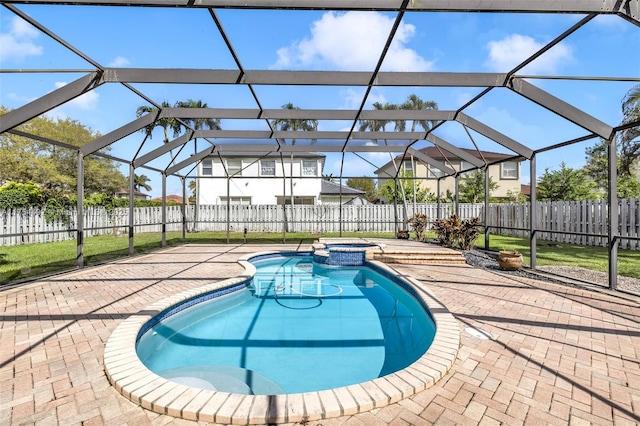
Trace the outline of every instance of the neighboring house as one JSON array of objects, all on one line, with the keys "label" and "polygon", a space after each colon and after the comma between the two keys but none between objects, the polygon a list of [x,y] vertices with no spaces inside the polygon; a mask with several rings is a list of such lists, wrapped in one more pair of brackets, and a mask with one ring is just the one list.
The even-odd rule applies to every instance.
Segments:
[{"label": "neighboring house", "polygon": [[341,185],[327,180],[322,180],[320,198],[321,204],[364,204],[361,202],[356,200],[360,199],[368,203],[364,198],[365,191]]},{"label": "neighboring house", "polygon": [[[383,184],[391,177],[395,176],[397,166],[402,171],[411,172],[417,179],[422,188],[426,188],[432,193],[437,195],[437,179],[445,174],[442,171],[414,157],[408,155],[394,158],[396,166],[395,167],[392,160],[374,172],[378,175],[378,187]],[[489,175],[498,187],[491,192],[491,197],[500,198],[507,198],[509,193],[517,194],[521,191],[521,160],[511,160],[489,166]],[[447,165],[457,171],[473,168],[473,165],[459,159],[445,150],[441,151],[435,147],[428,147],[418,151]],[[477,158],[482,159],[489,163],[496,161],[510,159],[512,155],[491,152],[481,151],[482,156],[475,149],[462,149]],[[455,178],[451,176],[441,179],[440,184],[440,196],[445,197],[448,192],[455,193]],[[463,173],[460,178],[462,182]]]},{"label": "neighboring house", "polygon": [[[339,184],[334,184],[338,189],[328,186],[322,175],[325,162],[325,154],[298,152],[291,154],[270,153],[266,156],[245,152],[226,152],[218,156],[211,156],[202,160],[198,166],[197,193],[200,205],[213,204],[259,204],[264,205],[301,204],[310,205],[339,202]],[[362,194],[358,190],[343,186],[343,203]],[[226,178],[232,176],[231,180]]]},{"label": "neighboring house", "polygon": [[[166,201],[168,202],[172,202],[180,204],[182,204],[184,200],[182,196],[172,194],[166,196]],[[157,197],[152,199],[152,201],[162,201],[162,197]]]},{"label": "neighboring house", "polygon": [[[146,200],[149,199],[149,195],[137,190],[134,190],[134,194],[133,195],[134,199],[142,200]],[[115,196],[117,198],[129,198],[129,190],[127,189],[121,189],[118,191],[116,191]]]}]

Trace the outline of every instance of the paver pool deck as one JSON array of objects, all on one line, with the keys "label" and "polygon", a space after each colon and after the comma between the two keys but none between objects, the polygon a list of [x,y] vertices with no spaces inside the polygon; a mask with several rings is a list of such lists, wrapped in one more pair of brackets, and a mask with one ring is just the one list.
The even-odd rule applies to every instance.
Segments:
[{"label": "paver pool deck", "polygon": [[[417,425],[440,424],[599,424],[640,425],[640,298],[613,295],[507,275],[463,265],[389,264],[398,274],[412,276],[428,288],[451,312],[459,324],[461,341],[457,357],[448,374],[428,389],[395,403],[360,414],[308,422],[307,425]],[[267,250],[299,249],[298,245],[186,245],[32,282],[15,288],[0,289],[0,425],[40,424],[45,425],[127,425],[207,424],[150,412],[121,395],[108,381],[103,362],[105,345],[115,327],[128,317],[169,296],[241,274],[245,269],[235,261],[246,254]]]}]

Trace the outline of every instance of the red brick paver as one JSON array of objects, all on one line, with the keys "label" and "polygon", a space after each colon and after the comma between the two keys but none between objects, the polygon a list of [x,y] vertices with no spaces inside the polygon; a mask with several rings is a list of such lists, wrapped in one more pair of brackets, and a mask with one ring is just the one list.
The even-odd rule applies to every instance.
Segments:
[{"label": "red brick paver", "polygon": [[[319,426],[355,425],[502,424],[604,424],[627,425],[640,424],[640,302],[637,298],[612,296],[586,290],[497,274],[467,266],[391,265],[401,273],[410,275],[425,283],[458,320],[462,332],[460,352],[452,370],[434,386],[407,399],[370,412],[308,423]],[[0,292],[0,424],[183,425],[196,423],[150,412],[124,398],[109,384],[103,369],[103,347],[116,326],[128,316],[169,295],[240,274],[244,269],[234,261],[243,254],[267,249],[263,246],[197,245],[181,247],[55,277]],[[492,338],[482,339],[464,331],[468,328],[487,332]],[[295,248],[278,244],[274,250]]]}]

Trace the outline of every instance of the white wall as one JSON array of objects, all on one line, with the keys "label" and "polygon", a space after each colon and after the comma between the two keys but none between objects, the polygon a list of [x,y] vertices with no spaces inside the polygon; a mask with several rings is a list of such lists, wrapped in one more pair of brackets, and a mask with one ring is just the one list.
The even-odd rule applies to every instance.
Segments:
[{"label": "white wall", "polygon": [[[291,176],[291,159],[284,159],[284,175],[281,160],[276,158],[275,177],[260,177],[260,162],[252,158],[242,159],[242,164],[245,168],[242,172],[242,177],[232,178],[229,183],[229,197],[250,197],[250,204],[276,204],[276,196],[291,196],[291,179],[284,180],[283,176]],[[227,196],[227,179],[219,178],[225,175],[222,163],[216,157],[213,161],[213,176],[218,178],[212,178],[204,176],[200,179],[198,191],[200,205],[220,204],[222,199]],[[293,178],[293,196],[315,197],[316,203],[321,190],[321,161],[316,158],[318,176],[314,178]],[[302,168],[302,158],[293,158],[293,176],[300,176]],[[197,170],[202,177],[202,163]]]}]

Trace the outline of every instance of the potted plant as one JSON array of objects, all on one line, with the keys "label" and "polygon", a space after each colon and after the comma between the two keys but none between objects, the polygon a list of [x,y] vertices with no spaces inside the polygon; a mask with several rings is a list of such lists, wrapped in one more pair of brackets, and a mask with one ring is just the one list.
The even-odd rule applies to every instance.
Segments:
[{"label": "potted plant", "polygon": [[500,267],[505,270],[517,270],[521,268],[523,263],[523,258],[521,253],[517,251],[513,250],[501,250],[497,258],[497,261]]}]

